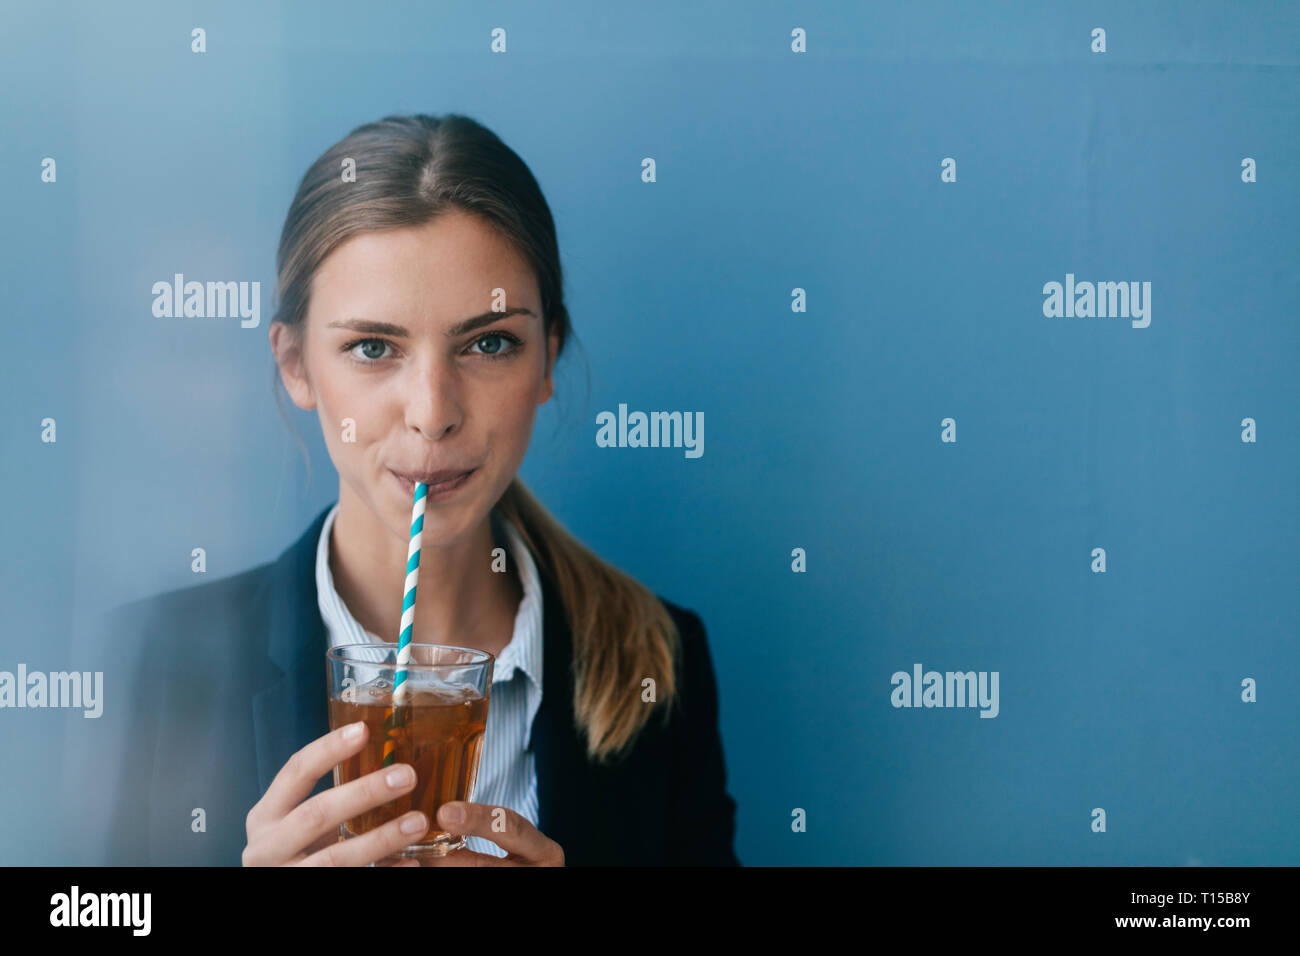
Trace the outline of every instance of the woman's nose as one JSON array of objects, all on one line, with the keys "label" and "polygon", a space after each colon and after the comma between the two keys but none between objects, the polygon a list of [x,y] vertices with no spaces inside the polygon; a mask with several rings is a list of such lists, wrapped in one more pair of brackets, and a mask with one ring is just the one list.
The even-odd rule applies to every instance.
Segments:
[{"label": "woman's nose", "polygon": [[427,439],[436,440],[444,437],[458,426],[464,417],[460,392],[454,369],[430,366],[423,369],[405,388],[407,425],[421,432]]}]

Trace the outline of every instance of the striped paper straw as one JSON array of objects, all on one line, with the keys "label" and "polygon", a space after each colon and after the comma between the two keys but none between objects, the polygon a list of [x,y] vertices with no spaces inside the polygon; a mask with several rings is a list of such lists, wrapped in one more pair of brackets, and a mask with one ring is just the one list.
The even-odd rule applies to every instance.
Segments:
[{"label": "striped paper straw", "polygon": [[408,557],[397,659],[398,670],[395,675],[393,693],[393,706],[387,710],[384,725],[386,736],[383,752],[382,766],[388,766],[394,762],[396,741],[394,735],[395,729],[403,724],[404,714],[395,708],[405,704],[408,693],[405,683],[407,679],[406,665],[410,662],[411,653],[409,647],[412,637],[419,566],[422,530],[427,498],[427,484],[420,482],[415,486],[408,552]]}]

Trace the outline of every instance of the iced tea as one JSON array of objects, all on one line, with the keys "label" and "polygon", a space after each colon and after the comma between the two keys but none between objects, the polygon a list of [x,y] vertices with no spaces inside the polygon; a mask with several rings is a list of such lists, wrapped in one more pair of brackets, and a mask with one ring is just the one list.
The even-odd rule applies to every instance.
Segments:
[{"label": "iced tea", "polygon": [[[451,692],[420,689],[403,694],[406,703],[397,709],[392,736],[396,744],[392,763],[409,763],[416,771],[417,783],[412,791],[346,822],[350,836],[363,834],[414,809],[424,812],[431,826],[418,846],[448,840],[449,834],[436,826],[436,814],[442,803],[469,800],[476,777],[487,719],[488,699],[467,689]],[[381,768],[386,737],[385,720],[391,705],[391,691],[381,694],[349,686],[329,701],[330,727],[337,728],[359,720],[366,722],[369,732],[365,748],[335,767],[335,786],[343,785]]]}]

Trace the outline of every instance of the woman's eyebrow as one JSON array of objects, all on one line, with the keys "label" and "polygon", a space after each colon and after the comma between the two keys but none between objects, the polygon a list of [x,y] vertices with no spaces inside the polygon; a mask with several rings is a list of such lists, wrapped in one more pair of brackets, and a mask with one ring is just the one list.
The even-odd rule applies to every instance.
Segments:
[{"label": "woman's eyebrow", "polygon": [[[410,332],[406,327],[395,324],[357,318],[351,318],[346,320],[336,320],[327,324],[327,328],[340,328],[363,333],[388,335],[401,338],[410,337]],[[446,333],[447,337],[456,337],[503,318],[516,314],[535,315],[529,309],[517,307],[500,311],[489,311],[465,320],[451,327]]]}]

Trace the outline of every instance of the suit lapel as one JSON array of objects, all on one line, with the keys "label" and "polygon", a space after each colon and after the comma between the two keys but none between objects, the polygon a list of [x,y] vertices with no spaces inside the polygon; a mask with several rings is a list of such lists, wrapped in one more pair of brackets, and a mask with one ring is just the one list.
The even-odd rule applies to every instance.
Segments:
[{"label": "suit lapel", "polygon": [[[269,578],[269,630],[268,657],[282,676],[254,695],[252,705],[260,794],[264,794],[281,768],[298,749],[329,731],[325,658],[327,636],[317,601],[315,566],[316,547],[329,508],[324,509],[299,540],[273,564]],[[313,794],[332,786],[332,774],[327,774],[314,786]]]},{"label": "suit lapel", "polygon": [[542,582],[543,600],[543,695],[533,722],[531,741],[535,754],[538,794],[538,829],[567,849],[582,833],[575,826],[574,802],[579,775],[585,765],[585,758],[574,728],[571,634],[559,593],[548,573],[538,561],[538,575]]},{"label": "suit lapel", "polygon": [[654,806],[665,802],[669,765],[663,735],[654,725],[644,729],[634,759],[615,760],[603,765],[588,760],[584,733],[577,727],[573,704],[575,688],[571,628],[556,585],[539,566],[545,600],[543,697],[533,724],[539,808],[538,830],[561,845],[569,865],[605,865],[655,861],[662,834],[654,829]]}]

